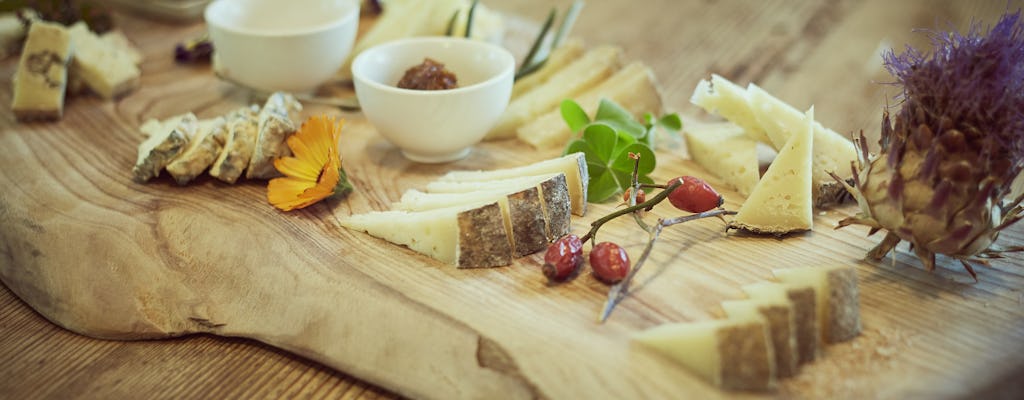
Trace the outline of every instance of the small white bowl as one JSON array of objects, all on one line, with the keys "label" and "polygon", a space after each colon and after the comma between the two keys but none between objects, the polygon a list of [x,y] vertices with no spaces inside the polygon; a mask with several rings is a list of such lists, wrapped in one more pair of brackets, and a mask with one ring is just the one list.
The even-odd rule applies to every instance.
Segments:
[{"label": "small white bowl", "polygon": [[360,0],[293,0],[286,2],[278,0],[215,0],[205,10],[204,15],[214,47],[215,69],[227,78],[252,87],[269,91],[310,92],[336,74],[352,49],[359,21]]},{"label": "small white bowl", "polygon": [[[417,162],[436,163],[458,160],[468,155],[473,145],[480,141],[493,126],[509,103],[513,81],[515,64],[514,58],[510,52],[499,46],[479,41],[449,37],[421,37],[396,40],[373,47],[360,53],[352,63],[352,73],[356,92],[362,111],[383,137],[399,148],[405,157]],[[445,64],[445,69],[455,73],[459,87],[447,90],[423,90],[401,89],[396,86],[406,70],[422,63],[426,57]]]}]

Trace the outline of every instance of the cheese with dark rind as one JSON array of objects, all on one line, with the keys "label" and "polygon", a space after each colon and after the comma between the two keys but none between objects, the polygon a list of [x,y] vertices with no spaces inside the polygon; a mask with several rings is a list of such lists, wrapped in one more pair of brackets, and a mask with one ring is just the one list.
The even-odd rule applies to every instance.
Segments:
[{"label": "cheese with dark rind", "polygon": [[539,186],[541,196],[543,200],[541,203],[544,207],[545,220],[547,221],[547,236],[548,242],[552,242],[571,232],[571,202],[565,175],[559,174],[553,178],[542,182]]},{"label": "cheese with dark rind", "polygon": [[505,228],[503,215],[496,201],[488,204],[445,208],[422,211],[376,211],[339,218],[339,224],[346,228],[365,232],[371,235],[408,248],[447,264],[462,268],[490,267],[510,264],[512,259],[512,245]]},{"label": "cheese with dark rind", "polygon": [[72,53],[73,44],[67,30],[62,25],[40,21],[36,21],[30,26],[28,34],[13,81],[12,110],[18,121],[45,120],[53,120],[62,118],[64,100],[68,77],[68,67]]},{"label": "cheese with dark rind", "polygon": [[726,389],[745,390],[770,390],[776,386],[773,354],[766,327],[762,321],[729,319],[697,322],[664,324],[641,332],[632,336],[638,343],[647,346],[687,368],[712,384]]},{"label": "cheese with dark rind", "polygon": [[208,171],[210,175],[227,183],[235,183],[247,167],[255,147],[257,132],[257,108],[253,106],[239,109],[229,114],[226,118],[227,134],[223,149]]},{"label": "cheese with dark rind", "polygon": [[856,271],[853,267],[845,266],[827,266],[825,267],[808,267],[784,269],[774,271],[775,276],[784,283],[805,285],[813,287],[816,295],[816,315],[820,323],[819,335],[822,343],[828,344],[841,342],[849,340],[859,335],[862,328],[859,307],[859,292]]},{"label": "cheese with dark rind", "polygon": [[182,152],[188,143],[188,139],[198,127],[198,120],[193,114],[189,113],[181,117],[176,125],[171,128],[153,134],[139,145],[138,156],[132,171],[134,181],[142,183],[158,176],[161,170]]},{"label": "cheese with dark rind", "polygon": [[767,325],[773,350],[776,373],[779,378],[784,378],[796,375],[798,368],[798,361],[796,352],[795,323],[793,316],[791,302],[785,299],[761,299],[734,300],[722,302],[722,307],[730,318],[749,318],[754,317],[762,319]]},{"label": "cheese with dark rind", "polygon": [[246,173],[246,179],[270,179],[281,175],[276,169],[273,164],[274,159],[292,154],[286,143],[286,138],[296,131],[296,127],[290,116],[291,112],[300,111],[302,106],[292,95],[281,92],[275,92],[268,98],[258,117],[256,143]]},{"label": "cheese with dark rind", "polygon": [[547,246],[547,230],[542,201],[537,186],[529,189],[507,195],[509,206],[509,216],[512,228],[513,256],[517,258],[544,250]]}]

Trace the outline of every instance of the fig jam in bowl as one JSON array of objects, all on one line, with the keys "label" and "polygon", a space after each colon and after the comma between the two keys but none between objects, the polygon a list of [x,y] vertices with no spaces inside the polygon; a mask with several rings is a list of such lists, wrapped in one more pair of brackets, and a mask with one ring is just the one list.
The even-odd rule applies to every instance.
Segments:
[{"label": "fig jam in bowl", "polygon": [[[499,46],[479,41],[449,37],[419,37],[388,42],[361,52],[352,63],[352,73],[357,96],[364,114],[382,136],[397,147],[406,158],[417,162],[436,163],[458,160],[469,154],[472,146],[480,141],[493,126],[509,103],[514,75],[515,61],[511,53]],[[426,60],[443,65],[443,69],[453,75],[457,83],[456,88],[429,90],[397,87],[411,68],[423,66]],[[426,79],[434,79],[436,84],[448,79],[438,74]]]},{"label": "fig jam in bowl", "polygon": [[310,92],[336,74],[352,50],[359,22],[360,0],[294,0],[286,2],[278,0],[215,0],[207,7],[204,14],[210,37],[214,45],[214,63],[218,73],[229,79],[254,88],[270,91]]}]

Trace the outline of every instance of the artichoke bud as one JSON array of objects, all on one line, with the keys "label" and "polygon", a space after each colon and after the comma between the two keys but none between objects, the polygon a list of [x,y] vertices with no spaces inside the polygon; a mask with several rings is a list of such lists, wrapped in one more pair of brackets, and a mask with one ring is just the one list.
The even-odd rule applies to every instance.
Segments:
[{"label": "artichoke bud", "polygon": [[879,155],[869,155],[864,147],[863,134],[858,142],[860,158],[853,166],[855,178],[846,188],[859,203],[862,212],[840,222],[840,227],[855,224],[870,226],[872,234],[880,230],[887,231],[886,237],[868,255],[876,260],[886,255],[901,241],[907,241],[928,270],[934,270],[936,253],[956,259],[977,279],[970,262],[982,263],[1007,251],[1022,251],[1024,247],[1002,248],[995,244],[999,231],[1024,218],[1020,197],[1009,198],[1013,182],[1024,168],[1024,27],[1020,11],[1006,15],[985,35],[976,24],[966,34],[933,32],[931,36],[934,47],[930,55],[909,47],[901,54],[890,51],[883,55],[886,67],[903,91],[898,98],[902,106],[891,118],[888,111],[883,112]]}]

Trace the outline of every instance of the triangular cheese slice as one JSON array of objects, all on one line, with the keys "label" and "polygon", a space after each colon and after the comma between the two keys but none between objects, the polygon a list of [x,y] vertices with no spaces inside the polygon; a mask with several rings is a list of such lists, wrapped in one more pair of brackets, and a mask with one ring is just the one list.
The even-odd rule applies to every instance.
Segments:
[{"label": "triangular cheese slice", "polygon": [[770,339],[772,344],[776,373],[779,378],[784,378],[795,376],[798,368],[796,346],[795,324],[791,303],[788,299],[770,298],[760,298],[756,299],[736,300],[722,302],[721,305],[727,316],[731,319],[762,319],[767,325]]},{"label": "triangular cheese slice", "polygon": [[[815,204],[823,204],[836,201],[836,195],[845,190],[828,174],[831,170],[845,180],[852,177],[851,162],[857,159],[856,148],[851,140],[815,121],[813,127],[813,150],[812,183],[815,190]],[[793,132],[801,130],[805,126],[804,117],[797,109],[773,96],[754,84],[750,84],[747,89],[747,96],[752,112],[770,139],[770,144],[777,150],[781,150]]]},{"label": "triangular cheese slice", "polygon": [[757,149],[757,142],[746,135],[743,128],[730,122],[706,124],[691,123],[687,125],[685,136],[689,153],[693,160],[745,196],[749,195],[759,180],[759,171]]},{"label": "triangular cheese slice", "polygon": [[338,224],[347,228],[362,231],[393,243],[406,246],[410,249],[449,264],[462,268],[491,267],[511,264],[512,248],[500,207],[496,202],[479,206],[455,207],[418,212],[400,211],[378,211],[341,218]]},{"label": "triangular cheese slice", "polygon": [[523,166],[504,169],[483,171],[452,171],[441,177],[435,182],[484,182],[528,176],[545,175],[565,173],[571,204],[572,213],[581,216],[585,214],[587,202],[586,201],[589,177],[586,161],[583,153],[573,153],[561,157],[542,161],[536,163]]},{"label": "triangular cheese slice", "polygon": [[700,81],[695,89],[690,101],[710,113],[719,115],[738,125],[742,126],[751,138],[760,142],[770,142],[769,138],[757,120],[748,102],[746,89],[716,74],[712,74],[711,79]]},{"label": "triangular cheese slice", "polygon": [[821,321],[820,332],[822,342],[828,344],[841,342],[849,340],[859,335],[862,329],[859,308],[859,293],[856,270],[848,266],[830,266],[826,267],[808,267],[785,269],[773,271],[775,276],[784,283],[805,285],[813,287],[816,293],[817,320]]},{"label": "triangular cheese slice", "polygon": [[[752,299],[770,301],[790,301],[794,323],[794,330],[796,353],[798,364],[803,364],[816,360],[820,346],[820,323],[818,322],[816,292],[811,285],[792,284],[773,282],[759,282],[754,284],[743,286],[743,291]],[[780,377],[783,370],[780,366]]]},{"label": "triangular cheese slice", "polygon": [[747,230],[757,233],[768,233],[780,235],[792,232],[811,230],[813,226],[813,209],[811,179],[813,139],[813,107],[806,114],[804,129],[795,132],[777,156],[731,222],[729,227]]},{"label": "triangular cheese slice", "polygon": [[662,325],[640,332],[633,337],[637,342],[654,350],[685,367],[712,384],[728,389],[749,390],[764,390],[774,388],[776,381],[771,344],[763,321],[748,319],[730,319],[687,323],[675,323]]}]

